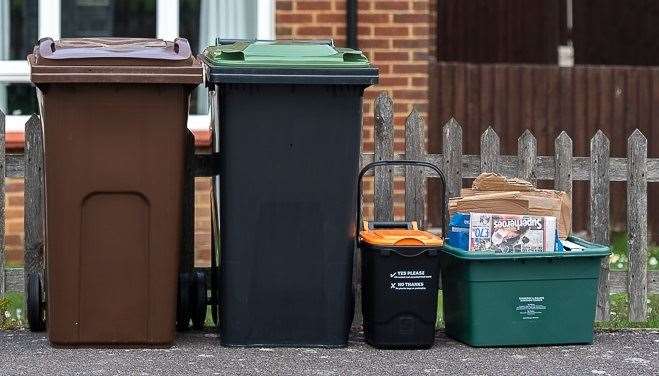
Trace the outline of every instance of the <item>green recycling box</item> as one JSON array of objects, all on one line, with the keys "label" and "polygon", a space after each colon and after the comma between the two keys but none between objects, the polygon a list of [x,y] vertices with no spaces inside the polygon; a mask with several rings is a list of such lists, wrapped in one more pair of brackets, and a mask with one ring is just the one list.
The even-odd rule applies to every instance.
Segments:
[{"label": "green recycling box", "polygon": [[592,343],[598,281],[601,260],[610,254],[608,247],[597,245],[571,236],[567,239],[584,247],[583,251],[516,254],[509,255],[486,252],[469,252],[446,244],[440,252],[444,306],[445,332],[451,337],[472,346],[480,347]]}]

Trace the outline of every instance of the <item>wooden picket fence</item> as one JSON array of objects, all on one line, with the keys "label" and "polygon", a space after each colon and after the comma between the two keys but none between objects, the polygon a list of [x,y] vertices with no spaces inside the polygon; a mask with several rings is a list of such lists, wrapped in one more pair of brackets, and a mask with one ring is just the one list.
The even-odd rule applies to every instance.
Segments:
[{"label": "wooden picket fence", "polygon": [[[629,249],[629,272],[609,271],[608,259],[603,262],[598,295],[597,320],[609,320],[609,294],[613,292],[628,292],[630,304],[630,321],[645,321],[648,315],[647,298],[649,292],[659,292],[659,272],[649,272],[647,266],[648,239],[647,228],[647,184],[659,182],[659,159],[647,157],[647,140],[639,130],[635,131],[628,140],[627,158],[610,158],[610,141],[603,132],[597,132],[591,140],[591,157],[573,157],[572,139],[562,132],[555,142],[554,156],[537,156],[537,141],[530,131],[526,131],[518,138],[518,155],[500,155],[500,138],[492,128],[485,130],[480,141],[480,155],[463,155],[463,132],[461,126],[453,119],[443,126],[443,154],[427,154],[426,149],[425,123],[420,114],[415,109],[409,114],[405,126],[405,154],[394,154],[394,106],[391,98],[385,92],[376,98],[374,107],[375,125],[375,153],[362,154],[361,165],[380,160],[422,160],[441,167],[447,178],[447,192],[450,197],[458,196],[463,185],[463,179],[473,178],[486,171],[527,179],[533,182],[540,180],[553,180],[556,188],[571,193],[573,181],[590,181],[590,232],[592,241],[605,244],[609,243],[610,200],[609,183],[613,181],[627,181]],[[24,154],[5,154],[4,131],[4,116],[0,111],[0,296],[7,291],[24,291],[23,269],[5,268],[4,241],[4,189],[5,177],[25,177],[25,268],[27,272],[40,270],[43,265],[44,230],[43,225],[43,148],[40,119],[35,115],[26,123],[26,140]],[[394,220],[393,176],[405,176],[405,217],[410,220],[424,219],[426,210],[426,179],[434,176],[429,171],[405,167],[401,168],[377,168],[374,173],[374,216],[376,220]],[[580,201],[572,205],[586,205]],[[359,268],[355,268],[355,278],[358,274]]]},{"label": "wooden picket fence", "polygon": [[[385,92],[376,98],[374,106],[375,121],[374,138],[374,154],[362,154],[362,165],[374,161],[396,159],[420,160],[435,164],[442,169],[447,179],[447,192],[450,197],[459,196],[464,179],[475,178],[482,172],[494,172],[535,182],[539,180],[553,180],[556,189],[572,193],[573,181],[590,181],[590,202],[574,202],[572,206],[589,205],[590,215],[590,241],[609,245],[610,205],[610,181],[627,181],[627,230],[629,234],[629,272],[609,271],[608,259],[602,262],[602,272],[600,280],[596,315],[598,320],[608,320],[610,316],[609,294],[613,292],[628,292],[630,305],[630,321],[643,321],[648,318],[647,292],[659,292],[659,272],[649,272],[647,264],[648,241],[647,184],[659,182],[659,158],[647,158],[647,138],[637,129],[629,138],[627,144],[627,158],[610,158],[610,140],[599,130],[592,138],[590,144],[590,157],[574,157],[572,139],[563,131],[554,142],[554,156],[537,156],[537,141],[528,129],[517,139],[518,155],[500,155],[500,136],[490,127],[480,137],[480,155],[463,155],[463,128],[452,118],[442,128],[442,154],[427,154],[424,119],[414,109],[407,118],[405,126],[405,154],[394,155],[393,100]],[[374,219],[384,221],[393,220],[393,175],[405,176],[405,216],[407,220],[425,218],[426,178],[434,176],[427,171],[408,168],[381,168],[375,171],[374,186]]]}]

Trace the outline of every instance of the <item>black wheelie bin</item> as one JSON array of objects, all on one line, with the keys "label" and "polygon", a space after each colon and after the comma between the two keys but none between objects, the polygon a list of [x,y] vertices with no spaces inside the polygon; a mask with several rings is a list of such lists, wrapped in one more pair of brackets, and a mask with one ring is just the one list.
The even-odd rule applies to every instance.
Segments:
[{"label": "black wheelie bin", "polygon": [[220,340],[224,346],[304,346],[337,347],[346,346],[354,307],[351,281],[355,232],[356,188],[361,138],[362,102],[364,89],[378,81],[378,72],[360,51],[335,47],[331,41],[218,41],[217,46],[209,47],[203,54],[208,86],[216,92],[217,125],[215,150],[219,152],[219,176],[214,184],[215,206],[214,233],[220,238]]}]

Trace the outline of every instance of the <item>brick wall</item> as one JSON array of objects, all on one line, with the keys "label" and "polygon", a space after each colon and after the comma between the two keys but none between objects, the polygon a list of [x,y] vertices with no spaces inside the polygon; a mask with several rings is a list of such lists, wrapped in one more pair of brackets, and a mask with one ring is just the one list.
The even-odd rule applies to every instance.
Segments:
[{"label": "brick wall", "polygon": [[[399,152],[404,151],[404,120],[413,107],[426,115],[428,108],[428,61],[434,54],[434,18],[435,0],[359,0],[358,23],[358,46],[380,70],[380,84],[367,90],[365,94],[364,113],[363,147],[365,152],[373,152],[373,100],[380,91],[387,91],[393,97],[395,105],[395,149]],[[344,46],[346,37],[346,0],[277,0],[276,15],[276,28],[277,38],[324,39],[332,37],[337,45]],[[398,218],[404,216],[404,207],[402,201],[404,185],[402,181],[395,181],[395,213]],[[372,213],[371,195],[372,185],[369,180],[365,185],[366,197],[365,215],[369,217]]]}]

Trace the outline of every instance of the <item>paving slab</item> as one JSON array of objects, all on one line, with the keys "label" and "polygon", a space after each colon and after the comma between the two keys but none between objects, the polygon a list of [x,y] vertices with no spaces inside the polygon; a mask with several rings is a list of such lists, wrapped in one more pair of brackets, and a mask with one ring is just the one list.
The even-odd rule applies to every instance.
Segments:
[{"label": "paving slab", "polygon": [[180,334],[174,347],[165,349],[119,348],[55,349],[50,346],[44,333],[16,332],[0,332],[0,375],[264,375],[499,375],[659,375],[659,331],[598,332],[593,345],[514,348],[473,348],[457,342],[438,332],[436,345],[431,350],[401,351],[376,350],[364,344],[362,333],[352,332],[349,346],[341,349],[297,348],[222,348],[215,333],[201,332]]}]

